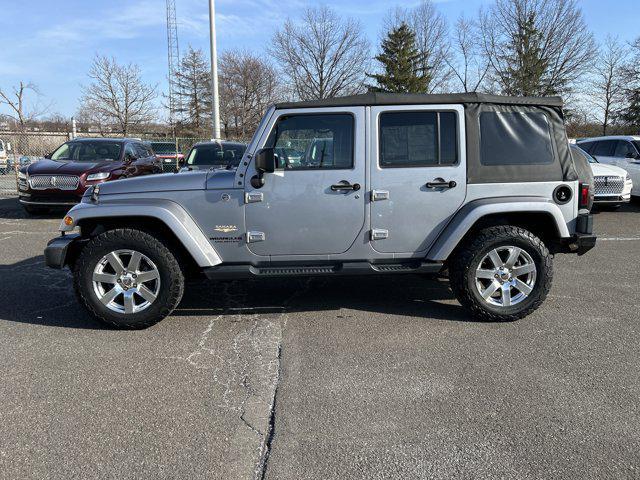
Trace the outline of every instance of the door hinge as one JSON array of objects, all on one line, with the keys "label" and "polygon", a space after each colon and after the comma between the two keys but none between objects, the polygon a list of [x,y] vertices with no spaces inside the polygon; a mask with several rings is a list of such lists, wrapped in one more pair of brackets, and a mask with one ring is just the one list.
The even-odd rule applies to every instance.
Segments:
[{"label": "door hinge", "polygon": [[264,198],[263,193],[261,192],[246,192],[245,195],[245,202],[246,204],[262,202]]},{"label": "door hinge", "polygon": [[371,200],[374,201],[388,200],[389,198],[389,191],[379,190],[372,190],[371,193]]},{"label": "door hinge", "polygon": [[247,243],[253,243],[265,241],[266,237],[264,232],[250,231],[248,232],[247,233],[247,238],[246,236]]},{"label": "door hinge", "polygon": [[379,240],[386,239],[390,236],[388,230],[384,229],[372,229],[371,232],[371,240]]}]

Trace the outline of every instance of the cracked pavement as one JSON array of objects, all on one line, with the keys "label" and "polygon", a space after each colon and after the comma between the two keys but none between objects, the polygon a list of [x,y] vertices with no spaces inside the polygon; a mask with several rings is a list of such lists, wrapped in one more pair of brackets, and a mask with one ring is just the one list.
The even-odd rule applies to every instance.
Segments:
[{"label": "cracked pavement", "polygon": [[305,279],[189,284],[183,302],[172,316],[146,331],[129,332],[107,329],[87,316],[72,296],[69,272],[44,269],[42,249],[56,233],[58,217],[26,218],[14,199],[0,199],[0,386],[0,478],[212,478],[216,479],[383,478],[639,478],[640,461],[640,373],[640,303],[635,292],[639,283],[640,205],[596,215],[596,228],[603,241],[585,257],[558,256],[555,263],[556,275],[550,297],[538,312],[514,324],[473,323],[452,297],[445,282],[416,276]]}]

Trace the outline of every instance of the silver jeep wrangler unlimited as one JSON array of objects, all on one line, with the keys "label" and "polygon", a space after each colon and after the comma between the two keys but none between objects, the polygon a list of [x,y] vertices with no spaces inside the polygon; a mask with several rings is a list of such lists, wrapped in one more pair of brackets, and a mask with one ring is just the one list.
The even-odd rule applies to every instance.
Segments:
[{"label": "silver jeep wrangler unlimited", "polygon": [[584,253],[595,245],[591,218],[592,184],[589,167],[572,157],[565,133],[561,98],[518,98],[469,94],[439,95],[367,94],[327,100],[277,104],[267,111],[237,169],[160,175],[110,182],[88,190],[81,203],[69,211],[61,225],[62,236],[51,241],[45,251],[46,263],[53,268],[71,267],[78,298],[94,316],[117,327],[138,328],[150,326],[171,313],[181,300],[186,276],[203,275],[213,280],[249,277],[431,273],[448,272],[451,287],[460,302],[481,320],[510,321],[526,316],[543,302],[551,286],[553,253]]}]

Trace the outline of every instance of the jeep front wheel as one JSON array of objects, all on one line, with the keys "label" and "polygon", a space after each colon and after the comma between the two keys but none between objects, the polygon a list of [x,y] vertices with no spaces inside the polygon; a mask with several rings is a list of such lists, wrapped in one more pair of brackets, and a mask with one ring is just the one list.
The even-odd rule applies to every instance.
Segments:
[{"label": "jeep front wheel", "polygon": [[102,321],[117,327],[133,329],[149,327],[161,320],[172,312],[178,304],[182,296],[184,288],[184,277],[176,259],[167,247],[155,237],[144,232],[132,229],[109,230],[91,239],[83,249],[75,265],[74,272],[74,287],[79,300],[95,317]]},{"label": "jeep front wheel", "polygon": [[462,305],[480,319],[491,321],[511,321],[523,318],[538,308],[546,297],[551,287],[553,271],[552,258],[543,242],[532,233],[522,228],[510,226],[497,226],[483,229],[463,244],[455,253],[449,264],[451,288]]}]

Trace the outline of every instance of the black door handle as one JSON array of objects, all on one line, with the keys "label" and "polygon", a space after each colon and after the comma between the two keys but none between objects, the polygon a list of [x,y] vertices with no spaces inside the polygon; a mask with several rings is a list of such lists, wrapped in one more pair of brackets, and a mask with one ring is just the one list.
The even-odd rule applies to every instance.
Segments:
[{"label": "black door handle", "polygon": [[341,183],[335,184],[330,187],[332,191],[356,191],[360,190],[361,186],[357,183],[351,184],[347,181],[342,181]]},{"label": "black door handle", "polygon": [[444,188],[450,189],[451,188],[455,188],[458,184],[454,181],[448,181],[448,182],[440,179],[436,179],[436,181],[426,183],[426,187],[431,189]]}]

